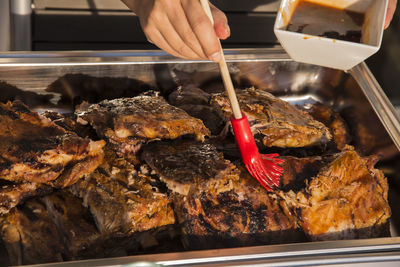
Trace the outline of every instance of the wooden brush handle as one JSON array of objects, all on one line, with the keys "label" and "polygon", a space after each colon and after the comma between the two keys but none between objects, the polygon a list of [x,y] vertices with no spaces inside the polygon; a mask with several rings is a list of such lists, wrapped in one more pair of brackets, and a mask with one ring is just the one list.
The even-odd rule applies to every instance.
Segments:
[{"label": "wooden brush handle", "polygon": [[[224,55],[221,44],[220,42],[220,47],[221,59],[219,62],[220,71],[222,76],[223,81],[230,103],[233,115],[235,119],[240,119],[242,118],[242,114],[240,108],[234,88]],[[209,18],[212,24],[214,24],[208,0],[200,0],[201,6],[202,4],[203,9]]]}]

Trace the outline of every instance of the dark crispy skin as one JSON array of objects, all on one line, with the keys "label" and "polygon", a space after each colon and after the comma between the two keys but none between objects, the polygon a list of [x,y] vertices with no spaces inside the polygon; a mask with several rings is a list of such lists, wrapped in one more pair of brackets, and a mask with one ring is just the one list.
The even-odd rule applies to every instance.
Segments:
[{"label": "dark crispy skin", "polygon": [[76,133],[79,136],[85,138],[89,138],[93,140],[97,140],[98,138],[97,134],[90,125],[83,125],[77,122],[77,119],[75,114],[69,114],[67,115],[63,114],[53,111],[46,111],[42,113],[41,114],[41,115],[46,117],[59,126],[67,130],[68,131]]},{"label": "dark crispy skin", "polygon": [[47,194],[51,192],[52,188],[46,184],[36,183],[14,183],[4,180],[0,180],[0,214],[4,214],[9,212],[13,208],[27,199],[35,196],[39,196]]},{"label": "dark crispy skin", "polygon": [[[269,194],[240,164],[240,179],[233,182],[233,186],[232,190],[223,192],[207,191],[209,192],[197,191],[187,196],[176,195],[174,201],[175,211],[180,223],[183,228],[183,233],[188,236],[194,236],[201,240],[201,238],[209,238],[210,243],[214,239],[220,238],[234,242],[241,245],[256,244],[255,240],[265,243],[269,243],[271,236],[266,234],[277,233],[281,233],[283,238],[286,231],[294,231],[298,227],[294,216],[288,216],[282,211],[276,198],[273,194]],[[283,241],[273,240],[275,244]],[[213,247],[216,245],[212,243],[208,247]],[[262,236],[269,237],[262,240]]]},{"label": "dark crispy skin", "polygon": [[[308,186],[304,189],[296,194],[292,192],[281,194],[287,203],[297,214],[300,220],[300,223],[305,232],[312,238],[316,238],[333,233],[351,233],[351,230],[363,229],[381,225],[387,222],[390,217],[391,213],[387,197],[388,185],[382,171],[373,168],[373,164],[377,159],[366,158],[362,158],[350,147],[346,147],[344,151],[335,155],[332,162],[323,167],[317,175],[308,182]],[[344,235],[343,238],[351,238],[351,236]]]},{"label": "dark crispy skin", "polygon": [[215,109],[209,105],[209,102],[211,95],[196,87],[192,85],[188,85],[184,86],[181,86],[176,90],[169,95],[168,99],[169,103],[184,110],[190,115],[194,117],[202,120],[205,125],[210,131],[212,135],[218,135],[223,129],[225,125],[225,121],[220,117]]},{"label": "dark crispy skin", "polygon": [[70,188],[71,192],[75,195],[83,199],[85,207],[86,205],[92,214],[101,233],[105,235],[127,235],[174,223],[174,216],[169,197],[164,193],[160,192],[158,188],[154,185],[154,181],[148,176],[136,171],[133,165],[132,165],[122,158],[117,157],[114,152],[108,149],[103,163],[98,169],[84,180],[81,180]]},{"label": "dark crispy skin", "polygon": [[348,128],[345,122],[341,116],[337,113],[327,106],[320,103],[315,103],[308,108],[306,112],[309,112],[312,117],[326,125],[330,130],[333,137],[333,140],[338,150],[343,150],[347,144],[349,144],[350,140],[350,136]]},{"label": "dark crispy skin", "polygon": [[44,203],[37,199],[31,199],[22,206],[20,206],[12,211],[4,217],[1,226],[1,236],[8,252],[12,265],[31,264],[58,262],[63,260],[62,256],[64,251],[59,234],[54,224],[48,215]]},{"label": "dark crispy skin", "polygon": [[232,190],[232,180],[238,180],[238,174],[234,165],[229,161],[224,159],[222,153],[218,152],[214,145],[190,140],[178,140],[170,142],[154,142],[147,145],[143,148],[142,156],[145,161],[160,177],[171,191],[184,195],[188,195],[192,191],[213,191],[220,192]]},{"label": "dark crispy skin", "polygon": [[[268,147],[302,147],[326,143],[332,138],[328,128],[320,122],[316,121],[306,112],[300,110],[289,103],[275,97],[270,93],[252,88],[244,90],[236,90],[237,95],[241,110],[246,114],[252,131],[256,138],[261,138],[262,143]],[[216,109],[220,111],[221,116],[228,122],[232,113],[226,93],[212,95],[211,103]]]},{"label": "dark crispy skin", "polygon": [[144,95],[132,98],[121,98],[113,100],[105,100],[97,104],[89,105],[86,102],[79,106],[76,112],[81,123],[88,123],[94,127],[100,137],[108,139],[110,143],[115,144],[120,155],[134,155],[140,148],[141,144],[149,141],[161,139],[174,139],[184,135],[194,135],[197,140],[204,140],[204,137],[209,135],[209,131],[200,120],[190,116],[183,110],[168,104],[162,97],[154,95]]},{"label": "dark crispy skin", "polygon": [[70,260],[75,259],[79,259],[89,254],[93,257],[102,252],[99,245],[102,243],[102,237],[100,233],[97,229],[92,217],[87,208],[83,207],[82,200],[65,191],[59,191],[47,196],[42,199],[46,206],[49,216],[55,224],[60,235],[63,243],[67,249],[67,253],[66,257]]},{"label": "dark crispy skin", "polygon": [[[34,112],[32,112],[21,102],[16,101],[5,104],[0,104],[0,178],[17,182],[32,182],[52,184],[73,162],[81,162],[90,158],[101,158],[103,153],[102,149],[105,144],[103,140],[94,142],[89,139],[79,137],[75,133],[70,132],[55,124],[48,119]],[[82,169],[83,173],[81,174],[74,172],[74,177],[68,178],[63,178],[64,182],[56,184],[62,187],[67,186],[83,176],[88,171]],[[98,165],[99,160],[90,161]],[[93,166],[90,168],[93,169],[98,166]]]}]

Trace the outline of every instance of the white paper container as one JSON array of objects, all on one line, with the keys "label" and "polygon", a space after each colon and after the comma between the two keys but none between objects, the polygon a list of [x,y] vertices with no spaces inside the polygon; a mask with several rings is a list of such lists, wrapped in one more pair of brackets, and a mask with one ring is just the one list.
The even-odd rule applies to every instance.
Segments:
[{"label": "white paper container", "polygon": [[317,4],[331,5],[331,6],[361,13],[365,13],[365,20],[362,29],[363,38],[362,43],[358,43],[333,39],[289,31],[285,30],[299,0],[282,0],[280,8],[277,15],[274,27],[275,34],[283,47],[293,60],[342,70],[348,70],[360,63],[378,51],[381,45],[388,0],[309,0]]}]

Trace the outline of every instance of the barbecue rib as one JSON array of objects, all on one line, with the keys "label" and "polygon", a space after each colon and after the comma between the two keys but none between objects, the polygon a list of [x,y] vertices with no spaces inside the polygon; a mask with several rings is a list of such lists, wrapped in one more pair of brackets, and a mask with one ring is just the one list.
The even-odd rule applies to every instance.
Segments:
[{"label": "barbecue rib", "polygon": [[350,139],[350,135],[347,126],[344,121],[340,116],[340,115],[327,106],[320,103],[316,103],[307,108],[306,111],[315,119],[321,122],[328,127],[331,131],[335,145],[338,150],[343,150],[348,143],[349,145]]},{"label": "barbecue rib", "polygon": [[70,188],[71,192],[75,195],[83,199],[84,205],[88,207],[101,233],[105,235],[127,235],[174,223],[174,217],[170,199],[155,186],[155,182],[148,176],[136,171],[132,165],[122,158],[117,157],[115,153],[110,149],[106,149],[106,155],[104,161],[97,170],[85,179],[81,180]]},{"label": "barbecue rib", "polygon": [[57,229],[62,241],[66,248],[66,256],[69,260],[86,258],[91,257],[97,257],[103,253],[102,248],[103,239],[96,227],[89,211],[83,207],[81,199],[75,197],[69,193],[64,191],[59,191],[44,197],[42,199],[46,206],[48,214],[54,223]]},{"label": "barbecue rib", "polygon": [[60,237],[54,224],[48,215],[44,203],[39,200],[31,199],[23,205],[18,207],[2,218],[1,227],[1,236],[6,247],[12,265],[30,264],[34,264],[50,262],[58,262],[63,260],[62,256],[65,252],[64,247],[62,246]]},{"label": "barbecue rib", "polygon": [[46,184],[36,183],[14,183],[4,180],[0,180],[0,214],[4,214],[9,212],[13,208],[27,199],[35,196],[39,196],[47,194],[51,192],[52,188]]},{"label": "barbecue rib", "polygon": [[21,182],[29,182],[46,183],[58,187],[64,187],[73,184],[84,175],[88,174],[94,170],[101,162],[103,155],[102,148],[106,142],[102,141],[93,141],[83,138],[56,125],[48,119],[29,110],[22,102],[16,101],[5,104],[0,104],[0,178],[12,181]]},{"label": "barbecue rib", "polygon": [[218,152],[213,145],[189,140],[177,140],[170,141],[154,142],[147,145],[143,148],[142,157],[151,168],[159,175],[161,180],[166,183],[167,187],[174,192],[184,195],[188,195],[192,192],[197,191],[211,191],[222,192],[232,190],[232,181],[239,179],[235,165],[224,159],[222,153]]},{"label": "barbecue rib", "polygon": [[90,125],[83,125],[77,122],[77,118],[75,114],[67,114],[69,115],[59,113],[54,111],[46,111],[42,113],[41,114],[41,115],[49,119],[56,124],[61,127],[67,130],[68,131],[76,133],[78,136],[95,140],[99,139],[96,132],[95,131]]},{"label": "barbecue rib", "polygon": [[197,140],[203,140],[205,135],[209,135],[209,131],[200,120],[190,116],[184,111],[168,104],[162,97],[155,95],[151,96],[147,95],[143,95],[132,98],[122,98],[109,101],[105,100],[97,104],[89,105],[86,102],[79,106],[76,112],[80,122],[85,123],[89,122],[95,129],[100,137],[108,139],[108,141],[116,146],[118,154],[129,158],[137,153],[143,143],[154,140],[161,139],[174,139],[184,135],[195,135]]},{"label": "barbecue rib", "polygon": [[280,194],[286,203],[299,217],[301,226],[307,235],[314,240],[339,239],[343,239],[367,237],[374,237],[372,231],[366,234],[362,230],[375,227],[379,227],[386,224],[391,214],[387,196],[388,185],[382,171],[372,168],[377,161],[377,157],[362,158],[350,147],[346,147],[344,151],[333,156],[331,162],[323,167],[316,176],[309,181],[307,187],[296,194],[292,192],[284,193]]},{"label": "barbecue rib", "polygon": [[212,135],[218,135],[223,130],[225,123],[218,114],[216,110],[209,105],[209,101],[212,95],[206,93],[202,90],[192,85],[187,85],[185,86],[181,86],[176,90],[169,95],[168,99],[170,104],[182,109],[190,115],[194,117],[202,120],[204,124],[210,131]]},{"label": "barbecue rib", "polygon": [[241,166],[240,178],[238,181],[234,181],[232,190],[223,192],[209,191],[197,191],[187,196],[176,195],[174,200],[175,212],[183,229],[184,237],[184,243],[191,248],[204,248],[227,247],[256,245],[298,241],[302,238],[301,232],[298,228],[295,216],[288,216],[281,209],[273,194],[268,194],[264,188]]},{"label": "barbecue rib", "polygon": [[[236,90],[237,95],[241,110],[246,114],[252,131],[256,140],[260,139],[263,144],[268,147],[303,147],[318,144],[326,143],[332,138],[328,128],[321,123],[313,119],[308,113],[304,112],[284,101],[279,99],[264,91],[249,88],[245,90]],[[229,103],[228,99],[225,93],[212,95],[211,103],[221,114],[225,121],[229,121],[232,112]]]}]

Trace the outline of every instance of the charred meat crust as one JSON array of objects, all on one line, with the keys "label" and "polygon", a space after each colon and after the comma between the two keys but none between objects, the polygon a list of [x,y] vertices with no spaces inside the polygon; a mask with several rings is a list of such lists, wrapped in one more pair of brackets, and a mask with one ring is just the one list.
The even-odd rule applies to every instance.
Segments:
[{"label": "charred meat crust", "polygon": [[132,98],[123,98],[112,100],[105,100],[97,104],[90,105],[82,104],[76,111],[79,118],[90,123],[101,137],[105,137],[117,143],[124,142],[128,143],[132,142],[137,143],[137,140],[174,139],[183,135],[195,135],[197,139],[202,140],[210,133],[201,121],[190,116],[184,111],[168,104],[161,96],[153,96],[143,95]]},{"label": "charred meat crust", "polygon": [[9,212],[13,208],[19,204],[32,197],[45,195],[52,192],[52,188],[46,184],[34,183],[14,183],[4,180],[0,180],[1,184],[0,185],[0,214],[4,214]]},{"label": "charred meat crust", "polygon": [[169,197],[165,194],[160,192],[157,187],[153,186],[153,179],[135,170],[134,166],[122,158],[117,157],[115,153],[107,148],[106,156],[99,168],[85,179],[70,187],[70,191],[75,195],[83,199],[83,203],[90,210],[99,229],[102,234],[107,235],[117,234],[126,236],[135,232],[139,232],[174,223],[174,217]]},{"label": "charred meat crust", "polygon": [[66,249],[65,258],[70,260],[75,259],[80,259],[86,257],[95,257],[99,254],[103,253],[102,248],[102,244],[105,240],[96,227],[92,217],[88,210],[82,206],[82,200],[65,191],[59,191],[42,198],[44,204],[45,203],[48,214],[54,223],[56,227],[62,242]]},{"label": "charred meat crust", "polygon": [[[288,208],[297,215],[300,224],[305,232],[311,239],[322,238],[325,236],[332,236],[336,233],[337,238],[351,238],[356,230],[378,226],[386,223],[390,217],[391,213],[387,197],[388,185],[382,171],[373,168],[371,163],[376,160],[360,157],[351,147],[347,147],[344,151],[335,155],[331,163],[323,167],[315,177],[309,180],[306,187],[297,193],[291,191],[280,194]],[[349,233],[350,237],[344,234]]]},{"label": "charred meat crust", "polygon": [[[303,147],[326,143],[332,138],[328,128],[320,122],[315,120],[306,112],[302,111],[286,102],[275,97],[271,94],[263,91],[250,88],[245,90],[236,90],[236,92],[241,109],[247,116],[252,131],[255,136],[261,136],[261,140],[262,144],[268,147]],[[219,111],[221,116],[228,122],[232,113],[231,111],[228,99],[225,93],[212,95],[211,104]]]},{"label": "charred meat crust", "polygon": [[178,140],[170,142],[156,142],[146,145],[143,149],[142,157],[149,166],[159,175],[161,180],[166,183],[167,187],[172,191],[183,195],[187,195],[194,191],[210,191],[212,190],[220,192],[232,190],[232,181],[238,179],[238,174],[233,164],[223,158],[222,153],[218,152],[212,144],[199,142],[188,140]]},{"label": "charred meat crust", "polygon": [[[88,157],[97,157],[103,153],[102,148],[106,143],[103,141],[91,141],[90,139],[82,138],[71,132],[69,132],[53,123],[48,119],[36,113],[30,111],[27,106],[18,101],[5,103],[0,105],[0,177],[7,180],[19,182],[27,182],[50,183],[61,175],[68,164],[75,162],[81,161]],[[82,177],[83,174],[76,176]]]},{"label": "charred meat crust", "polygon": [[[215,190],[203,191],[198,191],[186,196],[175,194],[174,202],[175,210],[179,221],[183,229],[185,245],[191,248],[196,247],[204,248],[227,247],[231,247],[243,245],[254,245],[280,243],[284,240],[299,241],[301,231],[298,231],[298,227],[294,216],[288,216],[282,210],[274,194],[268,194],[264,188],[253,178],[248,174],[244,167],[239,164],[240,176],[239,180],[232,182],[233,186],[231,190],[223,192],[215,192]],[[211,240],[217,240],[222,244],[217,244]],[[276,238],[279,236],[284,239]]]},{"label": "charred meat crust", "polygon": [[15,209],[4,217],[1,227],[1,235],[9,255],[11,264],[15,265],[59,262],[63,260],[64,248],[61,243],[59,234],[55,226],[48,215],[44,203],[38,199],[33,199],[28,201],[22,206]]},{"label": "charred meat crust", "polygon": [[339,151],[343,150],[350,142],[350,135],[348,127],[345,122],[338,113],[335,112],[329,107],[320,103],[314,103],[313,105],[307,106],[305,110],[315,119],[321,122],[329,128],[331,132],[333,141],[336,147]]}]

